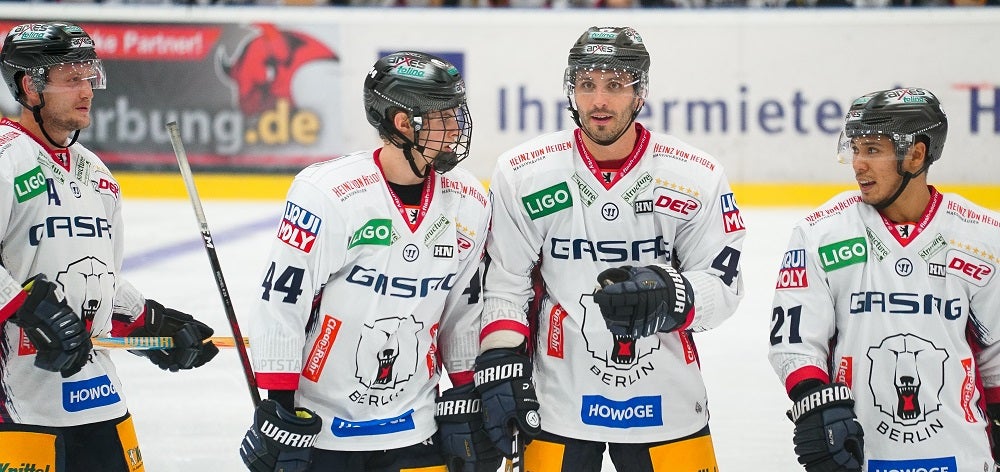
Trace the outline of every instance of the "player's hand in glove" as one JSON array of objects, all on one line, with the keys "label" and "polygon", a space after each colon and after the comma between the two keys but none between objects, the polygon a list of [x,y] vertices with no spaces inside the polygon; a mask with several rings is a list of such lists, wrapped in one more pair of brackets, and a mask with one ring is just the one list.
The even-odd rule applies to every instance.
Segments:
[{"label": "player's hand in glove", "polygon": [[989,431],[991,436],[992,454],[995,461],[1000,461],[1000,403],[987,403],[986,406],[987,415],[990,422],[990,426]]},{"label": "player's hand in glove", "polygon": [[299,472],[307,470],[311,462],[312,446],[322,427],[322,422],[319,416],[307,408],[296,408],[291,413],[274,400],[266,399],[260,402],[255,411],[253,424],[245,435],[240,448],[241,459],[251,472]]},{"label": "player's hand in glove", "polygon": [[513,458],[513,428],[518,428],[526,444],[541,432],[538,402],[531,377],[532,367],[530,358],[522,353],[521,348],[495,348],[481,354],[476,358],[474,380],[482,401],[484,428],[498,450],[506,457]]},{"label": "player's hand in glove", "polygon": [[797,395],[793,407],[787,414],[795,424],[793,437],[795,453],[807,472],[861,472],[864,463],[863,454],[863,431],[856,418],[854,410],[854,400],[849,387],[842,383],[819,384]]},{"label": "player's hand in glove", "polygon": [[623,266],[602,271],[598,276],[598,282],[603,287],[594,293],[594,300],[599,306],[609,331],[616,335],[636,338],[651,335],[659,331],[668,332],[686,328],[692,321],[694,314],[693,306],[694,302],[693,292],[687,280],[671,266],[656,264],[644,267]]},{"label": "player's hand in glove", "polygon": [[449,472],[496,472],[500,465],[502,458],[484,428],[480,397],[473,383],[464,386],[451,388],[443,392],[436,400],[436,419]]},{"label": "player's hand in glove", "polygon": [[44,274],[38,274],[24,284],[23,289],[28,293],[24,302],[10,320],[23,329],[25,334],[37,350],[34,365],[47,371],[58,372],[65,378],[79,372],[88,360],[92,345],[89,332],[84,322],[67,304],[61,292],[54,283],[48,281]]},{"label": "player's hand in glove", "polygon": [[204,340],[214,335],[214,329],[195,319],[190,315],[173,309],[166,308],[156,301],[147,299],[145,303],[145,324],[132,332],[132,336],[172,337],[175,347],[165,350],[133,350],[133,354],[148,357],[151,361],[162,369],[174,372],[179,370],[199,367],[212,359],[218,352],[218,348],[210,341],[205,344]]}]

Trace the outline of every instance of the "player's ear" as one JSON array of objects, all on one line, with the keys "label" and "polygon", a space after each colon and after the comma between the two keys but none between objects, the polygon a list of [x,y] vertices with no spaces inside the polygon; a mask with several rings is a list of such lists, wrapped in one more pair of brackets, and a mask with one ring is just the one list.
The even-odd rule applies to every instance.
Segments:
[{"label": "player's ear", "polygon": [[412,127],[411,122],[409,116],[406,112],[402,111],[397,111],[393,116],[392,120],[393,124],[399,132],[407,136],[412,136]]}]

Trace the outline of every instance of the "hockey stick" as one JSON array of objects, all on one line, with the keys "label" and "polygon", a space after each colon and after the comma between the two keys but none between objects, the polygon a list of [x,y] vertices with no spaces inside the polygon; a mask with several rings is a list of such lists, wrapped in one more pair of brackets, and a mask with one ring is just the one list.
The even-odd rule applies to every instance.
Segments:
[{"label": "hockey stick", "polygon": [[515,426],[512,432],[513,439],[512,442],[512,447],[513,457],[505,460],[504,472],[522,472],[523,468],[522,463],[522,458],[524,445],[520,436],[519,429]]},{"label": "hockey stick", "polygon": [[[205,248],[211,265],[218,290],[221,297],[234,339],[243,339],[224,278],[214,244],[194,181],[193,176],[181,138],[177,122],[171,121],[166,126],[175,155],[198,221]],[[243,343],[235,343],[242,365],[248,388],[255,408],[261,400],[246,347]]]},{"label": "hockey stick", "polygon": [[[101,337],[90,339],[94,348],[103,349],[153,350],[163,350],[175,348],[174,338],[170,337]],[[230,337],[219,336],[206,339],[205,342],[212,342],[217,348],[235,348],[236,344],[234,338]],[[248,346],[248,340],[244,337],[243,344]]]}]

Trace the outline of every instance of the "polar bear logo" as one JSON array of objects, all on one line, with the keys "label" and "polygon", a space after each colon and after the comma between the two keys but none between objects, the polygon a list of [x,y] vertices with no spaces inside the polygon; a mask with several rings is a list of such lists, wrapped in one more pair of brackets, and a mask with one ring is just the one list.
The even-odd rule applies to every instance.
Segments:
[{"label": "polar bear logo", "polygon": [[907,426],[913,426],[925,420],[928,414],[938,410],[941,406],[940,396],[944,383],[944,362],[949,356],[945,350],[936,347],[933,343],[911,334],[899,334],[884,339],[879,346],[869,348],[867,356],[872,361],[869,382],[876,406],[884,413],[892,417],[894,422]]},{"label": "polar bear logo", "polygon": [[581,295],[580,304],[584,310],[583,335],[588,350],[595,359],[602,361],[607,368],[623,371],[628,371],[634,369],[644,357],[651,354],[660,348],[660,337],[656,335],[637,338],[613,335],[608,329],[599,308],[590,294]]},{"label": "polar bear logo", "polygon": [[359,340],[356,377],[360,383],[370,389],[379,390],[395,389],[397,385],[407,382],[415,373],[417,365],[419,340],[417,334],[423,329],[423,323],[418,322],[411,316],[404,318],[381,318],[370,325],[366,324]]}]

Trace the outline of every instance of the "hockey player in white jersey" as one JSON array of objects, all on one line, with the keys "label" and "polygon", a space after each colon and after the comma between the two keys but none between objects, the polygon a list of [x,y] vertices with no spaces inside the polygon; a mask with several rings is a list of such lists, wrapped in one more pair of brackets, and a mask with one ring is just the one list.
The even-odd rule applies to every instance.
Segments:
[{"label": "hockey player in white jersey", "polygon": [[779,272],[771,317],[769,360],[794,403],[788,417],[795,423],[794,450],[808,472],[845,471],[994,471],[995,461],[991,451],[989,411],[995,415],[1000,398],[1000,281],[995,275],[1000,258],[1000,216],[955,194],[945,194],[927,183],[928,168],[942,156],[947,132],[947,119],[936,96],[923,88],[901,88],[870,93],[855,100],[848,111],[838,150],[842,162],[850,163],[859,188],[836,196],[795,225]]},{"label": "hockey player in white jersey", "polygon": [[[455,165],[468,156],[472,129],[464,82],[454,64],[422,52],[400,51],[379,59],[364,81],[365,114],[384,142],[382,147],[354,153],[308,167],[295,178],[288,193],[285,212],[267,262],[253,316],[250,342],[258,385],[268,391],[243,442],[240,453],[249,470],[382,472],[411,470],[467,472],[496,472],[501,459],[486,435],[472,378],[482,304],[480,270],[490,215],[485,189],[476,177]],[[437,396],[442,367],[447,371],[454,387]]]},{"label": "hockey player in white jersey", "polygon": [[124,229],[121,213],[121,197],[116,180],[97,156],[76,141],[80,130],[89,126],[94,89],[105,89],[105,74],[89,34],[76,25],[59,22],[19,24],[9,32],[0,51],[0,71],[10,92],[22,106],[19,121],[0,119],[0,261],[0,429],[0,469],[18,470],[135,472],[143,469],[141,455],[116,369],[107,351],[91,350],[91,336],[172,336],[179,347],[166,351],[137,351],[161,367],[174,371],[200,366],[217,354],[216,346],[201,342],[213,334],[212,329],[188,315],[146,299],[122,277]]},{"label": "hockey player in white jersey", "polygon": [[635,121],[647,94],[650,58],[639,34],[631,27],[591,27],[570,48],[564,84],[573,118],[579,127],[537,137],[501,155],[490,186],[494,217],[488,244],[481,354],[477,362],[476,382],[482,396],[487,431],[505,455],[512,455],[512,424],[529,440],[523,456],[525,470],[588,472],[600,470],[606,447],[618,472],[715,470],[716,461],[708,424],[708,403],[692,332],[715,328],[733,313],[743,293],[739,262],[745,229],[722,167],[712,156],[672,136],[651,132]]}]

